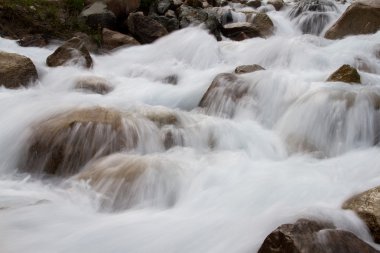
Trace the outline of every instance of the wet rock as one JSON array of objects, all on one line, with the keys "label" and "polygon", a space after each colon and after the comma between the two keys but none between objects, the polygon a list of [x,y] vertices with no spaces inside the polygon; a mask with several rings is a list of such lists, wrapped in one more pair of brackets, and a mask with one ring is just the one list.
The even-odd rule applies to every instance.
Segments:
[{"label": "wet rock", "polygon": [[249,1],[245,4],[248,6],[255,8],[259,8],[261,5],[261,0],[252,0],[254,1]]},{"label": "wet rock", "polygon": [[91,5],[87,7],[81,12],[80,17],[84,18],[87,24],[91,27],[96,29],[100,27],[103,28],[108,28],[112,29],[116,27],[116,23],[117,23],[115,14],[111,11],[107,9],[107,5],[105,3],[101,2],[96,2]]},{"label": "wet rock", "polygon": [[212,82],[208,89],[203,96],[198,106],[205,109],[207,113],[212,113],[224,117],[232,117],[235,112],[235,105],[248,93],[249,87],[244,81],[239,78],[234,74],[227,73],[223,73],[217,75]]},{"label": "wet rock", "polygon": [[1,85],[7,88],[17,88],[21,86],[25,86],[34,81],[38,78],[38,76],[35,65],[33,63],[30,59],[24,56],[17,54],[0,51],[0,85]]},{"label": "wet rock", "polygon": [[273,35],[274,29],[274,25],[272,21],[267,14],[261,13],[257,13],[251,22],[255,25],[259,32],[261,37],[267,37]]},{"label": "wet rock", "polygon": [[177,85],[178,81],[178,76],[174,74],[175,75],[170,75],[166,77],[162,80],[162,82],[168,84]]},{"label": "wet rock", "polygon": [[351,65],[344,64],[346,65],[343,65],[337,70],[332,74],[331,74],[327,80],[327,82],[337,82],[356,83],[361,83],[360,78],[360,76],[356,69],[350,66]]},{"label": "wet rock", "polygon": [[27,142],[25,156],[20,163],[19,168],[26,172],[39,173],[44,173],[59,176],[65,176],[74,174],[89,161],[115,152],[134,147],[136,144],[136,134],[132,132],[125,132],[122,116],[118,111],[99,107],[85,109],[77,109],[53,116],[48,119],[37,124],[31,129],[31,135]]},{"label": "wet rock", "polygon": [[305,34],[312,34],[319,35],[331,20],[330,14],[329,13],[338,11],[338,9],[332,1],[326,0],[303,0],[305,1],[300,1],[295,4],[289,14],[290,18],[295,21],[297,25],[301,30]]},{"label": "wet rock", "polygon": [[168,32],[165,27],[151,17],[145,16],[141,13],[133,13],[128,16],[127,25],[129,30],[135,37],[139,42],[143,44],[150,43],[161,37],[162,37],[168,34]]},{"label": "wet rock", "polygon": [[36,34],[34,35],[27,35],[23,37],[19,40],[17,42],[20,46],[25,47],[43,47],[47,46],[49,42],[48,41],[47,37],[40,34]]},{"label": "wet rock", "polygon": [[251,23],[245,22],[240,22],[236,23],[233,23],[224,25],[222,29],[222,34],[227,37],[233,40],[240,41],[246,39],[257,37],[261,37],[261,34],[258,28],[258,27]]},{"label": "wet rock", "polygon": [[102,31],[102,48],[106,49],[107,50],[112,50],[116,48],[121,47],[140,45],[140,44],[137,40],[130,36],[114,31],[104,28]]},{"label": "wet rock", "polygon": [[169,33],[179,29],[179,22],[177,18],[176,17],[158,16],[151,16],[152,18],[158,22],[163,26],[164,26]]},{"label": "wet rock", "polygon": [[82,66],[88,68],[92,67],[93,62],[88,50],[85,46],[83,41],[76,37],[74,37],[66,42],[61,46],[56,49],[54,53],[47,57],[46,63],[50,67],[54,67],[73,64],[77,64]]},{"label": "wet rock", "polygon": [[259,250],[258,253],[324,253],[328,252],[335,253],[377,253],[379,252],[350,232],[336,229],[332,224],[324,222],[319,222],[305,219],[301,219],[293,224],[283,224],[267,236]]},{"label": "wet rock", "polygon": [[105,79],[101,77],[95,76],[85,76],[81,77],[76,80],[75,89],[86,91],[91,93],[95,93],[103,95],[108,93],[112,91],[112,85]]},{"label": "wet rock", "polygon": [[367,225],[373,237],[375,242],[380,243],[380,187],[376,187],[352,197],[346,201],[343,205],[343,209],[349,209],[357,213],[357,214]]},{"label": "wet rock", "polygon": [[149,110],[141,112],[142,115],[148,119],[153,122],[159,127],[161,127],[165,125],[175,125],[178,123],[178,119],[176,115],[171,111],[165,110],[161,110],[155,109],[157,110]]},{"label": "wet rock", "polygon": [[88,181],[92,188],[103,196],[101,200],[101,209],[107,211],[120,211],[138,205],[146,205],[158,207],[170,207],[176,202],[176,180],[178,169],[178,165],[169,160],[153,156],[143,156],[119,154],[115,154],[92,163],[74,179]]},{"label": "wet rock", "polygon": [[249,73],[261,70],[265,70],[266,69],[260,66],[261,65],[254,64],[252,65],[246,65],[238,66],[235,70],[234,72],[237,74],[242,74]]},{"label": "wet rock", "polygon": [[74,35],[74,37],[76,37],[80,39],[84,44],[84,45],[89,52],[98,53],[99,53],[100,46],[100,42],[95,40],[87,34],[82,32],[76,32]]},{"label": "wet rock", "polygon": [[361,2],[354,3],[350,6],[347,9],[331,28],[325,33],[325,38],[330,39],[340,39],[346,36],[350,35],[367,34],[376,33],[380,28],[380,3],[373,1],[359,1]]},{"label": "wet rock", "polygon": [[213,16],[217,18],[219,24],[223,25],[234,22],[233,21],[233,19],[232,15],[231,10],[219,7],[214,7],[210,8],[204,9],[209,16]]},{"label": "wet rock", "polygon": [[278,11],[282,9],[284,5],[284,4],[283,0],[269,0],[267,3],[274,6],[275,10]]}]

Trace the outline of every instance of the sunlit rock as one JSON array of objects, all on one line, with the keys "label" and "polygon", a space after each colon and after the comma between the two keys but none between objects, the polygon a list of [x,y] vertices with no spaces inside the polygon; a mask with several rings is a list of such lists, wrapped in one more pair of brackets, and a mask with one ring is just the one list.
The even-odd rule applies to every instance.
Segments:
[{"label": "sunlit rock", "polygon": [[169,160],[155,156],[143,156],[115,154],[92,163],[79,174],[74,179],[88,181],[95,191],[102,194],[101,201],[101,210],[108,211],[120,211],[132,207],[170,207],[175,203],[178,192],[177,178],[179,166],[175,163]]},{"label": "sunlit rock", "polygon": [[75,80],[75,89],[81,90],[92,93],[96,93],[104,95],[112,91],[112,85],[105,79],[101,77],[95,76],[83,76]]},{"label": "sunlit rock", "polygon": [[242,74],[254,72],[257,71],[264,70],[266,69],[261,66],[256,64],[252,64],[254,65],[242,65],[237,67],[234,72],[237,74]]},{"label": "sunlit rock", "polygon": [[356,253],[360,252],[371,253],[375,253],[379,252],[363,241],[351,232],[337,229],[333,224],[304,219],[300,219],[295,224],[283,224],[266,237],[258,252],[259,253],[324,253],[328,252],[341,253]]},{"label": "sunlit rock", "polygon": [[344,64],[346,65],[343,65],[337,70],[328,77],[327,82],[336,82],[355,83],[361,83],[360,76],[356,69],[350,66],[350,65]]},{"label": "sunlit rock", "polygon": [[93,62],[91,57],[89,53],[82,40],[76,37],[74,37],[66,42],[55,50],[54,53],[48,56],[46,62],[49,67],[54,67],[73,64],[82,66],[88,68],[92,67]]},{"label": "sunlit rock", "polygon": [[357,213],[360,218],[366,223],[376,243],[380,243],[380,187],[376,187],[352,197],[345,202],[342,207],[345,209],[350,209]]},{"label": "sunlit rock", "polygon": [[37,73],[36,68],[32,61],[27,57],[17,54],[0,51],[0,86],[3,86],[7,88],[17,88],[21,86],[25,86],[34,81],[39,77]]},{"label": "sunlit rock", "polygon": [[366,0],[366,1],[363,0],[352,4],[342,15],[339,19],[325,34],[325,38],[330,39],[340,39],[346,36],[350,35],[367,34],[376,33],[380,28],[380,3],[377,1]]},{"label": "sunlit rock", "polygon": [[102,47],[107,50],[112,50],[119,47],[125,47],[130,46],[141,45],[140,44],[137,40],[130,36],[114,31],[104,28],[102,31]]},{"label": "sunlit rock", "polygon": [[121,115],[118,111],[99,107],[73,110],[53,116],[48,119],[33,126],[31,130],[31,135],[27,141],[25,155],[22,159],[20,167],[23,171],[65,176],[74,174],[84,165],[92,159],[100,157],[125,149],[132,148],[136,145],[137,139],[136,133],[129,131],[126,133]]}]

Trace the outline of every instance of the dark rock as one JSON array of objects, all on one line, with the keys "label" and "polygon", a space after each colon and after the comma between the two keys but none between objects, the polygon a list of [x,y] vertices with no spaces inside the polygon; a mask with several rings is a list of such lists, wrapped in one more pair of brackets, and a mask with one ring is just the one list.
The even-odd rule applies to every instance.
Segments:
[{"label": "dark rock", "polygon": [[344,64],[346,65],[343,65],[337,70],[332,74],[331,74],[327,80],[327,82],[337,82],[356,83],[361,83],[360,78],[360,76],[356,69],[350,66],[351,65]]},{"label": "dark rock", "polygon": [[79,78],[76,80],[75,89],[83,90],[88,92],[95,93],[103,95],[108,93],[112,91],[112,86],[108,81],[103,78],[95,76],[86,76]]},{"label": "dark rock", "polygon": [[343,209],[349,209],[357,213],[357,214],[367,225],[373,237],[375,242],[380,243],[380,187],[376,187],[352,197],[346,201],[343,205]]},{"label": "dark rock", "polygon": [[261,0],[251,0],[253,1],[249,1],[245,4],[248,6],[255,8],[257,8],[261,6]]},{"label": "dark rock", "polygon": [[170,18],[166,16],[151,16],[152,18],[158,22],[163,26],[164,26],[169,33],[179,29],[179,23],[178,19],[174,17],[175,18]]},{"label": "dark rock", "polygon": [[185,0],[184,4],[185,4],[191,7],[196,8],[203,8],[203,4],[201,0]]},{"label": "dark rock", "polygon": [[261,13],[257,13],[251,22],[255,25],[259,32],[261,37],[267,37],[273,35],[274,29],[274,25],[272,21],[267,14]]},{"label": "dark rock", "polygon": [[96,2],[86,8],[81,12],[80,17],[84,18],[87,24],[91,27],[96,29],[100,27],[101,28],[107,28],[114,29],[116,26],[117,20],[116,22],[116,17],[114,13],[107,9],[107,5],[104,3],[100,2]]},{"label": "dark rock", "polygon": [[31,82],[35,81],[38,77],[35,65],[33,63],[30,59],[24,56],[12,53],[8,53],[6,52],[0,51],[0,84],[8,88],[17,88],[21,86],[25,86]]},{"label": "dark rock", "polygon": [[258,253],[359,253],[377,253],[379,252],[350,232],[336,229],[333,225],[325,222],[318,222],[304,219],[300,219],[294,224],[283,224],[267,236],[259,250]]},{"label": "dark rock", "polygon": [[63,176],[71,175],[75,173],[90,160],[104,156],[121,150],[125,148],[132,147],[136,144],[136,138],[133,133],[128,133],[128,139],[125,131],[121,114],[117,111],[98,107],[87,109],[78,109],[57,115],[39,123],[32,128],[32,133],[27,143],[26,156],[19,166],[23,171]]},{"label": "dark rock", "polygon": [[158,0],[156,3],[155,7],[158,14],[160,15],[164,15],[169,9],[171,5],[171,4],[170,0]]},{"label": "dark rock", "polygon": [[284,4],[283,0],[269,0],[267,3],[274,6],[276,11],[278,11],[282,9],[284,5]]},{"label": "dark rock", "polygon": [[135,11],[140,7],[141,1],[139,0],[106,0],[107,8],[113,12],[116,16],[119,21],[123,20],[127,17],[129,13],[131,13]]},{"label": "dark rock", "polygon": [[131,13],[128,17],[127,22],[128,28],[131,33],[139,42],[143,44],[150,43],[161,37],[162,37],[168,34],[168,32],[165,27],[151,17],[145,16],[141,13]]},{"label": "dark rock", "polygon": [[84,45],[88,51],[95,53],[99,53],[100,46],[100,41],[96,41],[92,36],[91,38],[88,34],[81,32],[76,32],[74,35],[74,37],[76,37],[83,41]]},{"label": "dark rock", "polygon": [[264,68],[259,65],[255,64],[251,65],[246,65],[238,66],[235,70],[234,72],[237,74],[242,74],[254,72],[261,70],[265,70]]},{"label": "dark rock", "polygon": [[137,40],[130,36],[114,31],[104,28],[102,32],[102,47],[107,50],[112,50],[119,47],[126,46],[131,46],[140,45],[140,44]]},{"label": "dark rock", "polygon": [[330,39],[340,39],[346,36],[350,35],[367,34],[376,33],[380,28],[380,3],[373,1],[362,1],[361,2],[353,3],[342,15],[339,19],[325,34],[325,38]]},{"label": "dark rock", "polygon": [[162,80],[163,83],[175,85],[178,83],[178,76],[174,74],[175,75],[170,75],[166,77]]},{"label": "dark rock", "polygon": [[55,67],[70,64],[78,64],[84,67],[88,68],[92,67],[93,62],[91,57],[89,53],[82,40],[76,37],[74,37],[66,42],[61,46],[56,49],[54,53],[47,57],[46,64],[51,67]]},{"label": "dark rock", "polygon": [[258,28],[258,27],[251,23],[245,22],[237,22],[239,23],[234,23],[228,24],[223,26],[222,30],[221,30],[223,35],[233,40],[240,41],[245,39],[257,37],[261,37],[261,34]]},{"label": "dark rock", "polygon": [[20,46],[25,47],[43,47],[47,46],[49,42],[47,37],[40,34],[37,34],[33,35],[27,35],[23,37],[19,40],[17,42]]}]

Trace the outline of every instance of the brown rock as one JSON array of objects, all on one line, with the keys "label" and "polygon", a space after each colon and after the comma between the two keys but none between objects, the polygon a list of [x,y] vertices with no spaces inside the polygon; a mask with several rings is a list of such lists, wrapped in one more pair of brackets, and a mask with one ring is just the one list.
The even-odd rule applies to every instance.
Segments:
[{"label": "brown rock", "polygon": [[102,32],[102,36],[103,48],[107,50],[111,50],[120,47],[125,46],[129,46],[140,45],[140,44],[137,40],[130,36],[114,31],[104,28]]},{"label": "brown rock", "polygon": [[112,11],[120,20],[126,17],[127,17],[128,14],[137,10],[140,6],[141,1],[139,0],[106,0],[107,5],[108,9]]},{"label": "brown rock", "polygon": [[168,33],[165,27],[155,20],[150,17],[145,16],[141,13],[133,13],[128,16],[127,23],[129,31],[134,35],[137,40],[143,44],[150,43],[161,37],[167,35]]},{"label": "brown rock", "polygon": [[380,243],[380,187],[376,187],[355,196],[347,200],[343,205],[343,209],[348,209],[352,210],[357,213],[360,218],[366,223],[376,243]]},{"label": "brown rock", "polygon": [[23,37],[18,41],[17,42],[20,46],[25,47],[43,47],[48,45],[48,40],[46,37],[46,36],[35,34],[37,35],[27,35]]},{"label": "brown rock", "polygon": [[356,83],[361,83],[360,78],[360,76],[356,69],[350,66],[351,65],[344,64],[346,65],[343,65],[337,70],[332,74],[331,74],[327,80],[327,82],[337,82]]},{"label": "brown rock", "polygon": [[56,115],[36,125],[32,128],[32,134],[28,140],[25,159],[21,161],[19,168],[24,171],[42,173],[63,176],[71,175],[75,173],[90,160],[104,156],[125,149],[131,148],[136,145],[137,139],[136,133],[130,131],[127,138],[121,114],[117,111],[99,107],[85,109],[79,109]]},{"label": "brown rock", "polygon": [[260,31],[259,31],[258,27],[251,23],[245,22],[239,22],[237,23],[233,23],[224,25],[222,30],[221,30],[223,35],[233,40],[239,41],[250,38],[256,37],[260,37],[261,35]]},{"label": "brown rock", "polygon": [[88,68],[92,67],[93,62],[91,57],[89,53],[82,40],[76,37],[74,37],[66,42],[61,46],[56,49],[54,53],[49,56],[46,61],[47,65],[51,67],[55,67],[64,65],[73,64],[77,64],[82,66]]},{"label": "brown rock", "polygon": [[276,10],[277,11],[281,10],[283,8],[284,4],[283,0],[269,0],[267,3],[274,6]]},{"label": "brown rock", "polygon": [[272,21],[267,14],[263,13],[257,13],[251,22],[255,25],[259,32],[261,37],[267,37],[271,35],[273,35],[274,27],[274,25]]},{"label": "brown rock", "polygon": [[237,74],[242,74],[249,73],[261,70],[265,70],[266,69],[260,66],[261,65],[254,64],[252,65],[242,65],[237,67],[234,72]]},{"label": "brown rock", "polygon": [[261,0],[252,0],[254,1],[249,1],[245,4],[248,6],[255,8],[257,8],[261,6]]},{"label": "brown rock", "polygon": [[103,78],[95,76],[83,76],[85,77],[81,77],[76,80],[75,88],[81,90],[87,91],[92,93],[96,93],[104,95],[112,91],[112,86],[108,81]]},{"label": "brown rock", "polygon": [[17,88],[21,86],[25,86],[29,83],[35,81],[38,77],[36,69],[32,61],[28,58],[24,56],[12,53],[8,53],[6,52],[0,51],[0,84],[8,88]]},{"label": "brown rock", "polygon": [[294,224],[283,224],[267,236],[259,250],[258,253],[359,253],[377,253],[379,252],[361,240],[350,232],[342,230],[338,230],[331,224],[323,222],[318,222],[304,219],[300,219]]},{"label": "brown rock", "polygon": [[330,39],[340,39],[346,36],[350,35],[367,34],[376,33],[380,28],[380,5],[370,1],[365,2],[353,3],[342,15],[330,29],[325,33],[325,38]]}]

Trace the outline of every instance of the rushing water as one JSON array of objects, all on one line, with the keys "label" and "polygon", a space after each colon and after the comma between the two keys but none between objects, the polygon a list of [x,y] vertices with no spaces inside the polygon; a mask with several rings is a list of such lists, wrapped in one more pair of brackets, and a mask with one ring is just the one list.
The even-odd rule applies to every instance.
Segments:
[{"label": "rushing water", "polygon": [[[0,49],[29,56],[36,65],[40,78],[36,85],[26,89],[11,90],[0,87],[0,231],[0,253],[52,253],[87,252],[91,253],[158,252],[256,252],[267,234],[281,224],[294,221],[301,217],[320,218],[331,221],[338,227],[351,231],[367,242],[372,242],[364,224],[351,212],[340,209],[342,202],[355,193],[380,185],[380,150],[376,145],[380,131],[378,104],[380,93],[380,61],[375,52],[380,50],[380,33],[330,41],[314,35],[303,35],[298,21],[290,18],[289,9],[279,12],[270,9],[269,14],[276,27],[275,35],[267,39],[256,38],[239,42],[225,40],[218,42],[202,28],[189,28],[175,32],[150,45],[120,49],[108,55],[94,56],[94,68],[90,70],[73,67],[47,68],[44,60],[56,48],[21,48],[13,41],[0,38]],[[137,147],[125,153],[112,155],[101,162],[98,173],[102,176],[108,166],[118,170],[117,163],[143,163],[146,168],[135,184],[126,188],[116,180],[106,181],[93,188],[84,180],[75,176],[66,180],[40,179],[17,171],[32,125],[58,112],[95,105],[117,109],[135,115],[140,138]],[[259,64],[267,70],[241,75],[242,80],[249,88],[247,95],[240,101],[230,105],[235,110],[232,118],[213,110],[199,109],[197,105],[213,79],[219,73],[233,71],[236,66],[244,64]],[[159,141],[163,131],[138,116],[151,110],[172,113],[180,120],[180,127],[173,127],[174,141],[179,145],[166,150]],[[114,90],[106,95],[83,93],[73,89],[75,78],[92,74],[103,77],[113,85]],[[344,63],[366,70],[360,72],[363,85],[324,82],[330,74]],[[330,24],[336,20],[347,5],[339,5],[330,16]],[[101,193],[105,188],[116,192],[113,200],[105,201]],[[165,84],[162,80],[173,74],[178,75],[178,85]],[[133,193],[124,198],[125,190]]]}]

